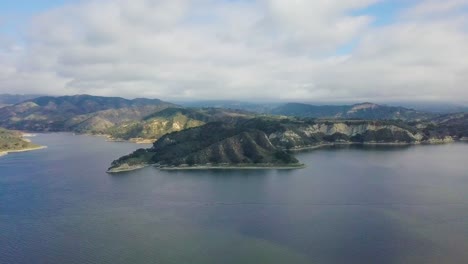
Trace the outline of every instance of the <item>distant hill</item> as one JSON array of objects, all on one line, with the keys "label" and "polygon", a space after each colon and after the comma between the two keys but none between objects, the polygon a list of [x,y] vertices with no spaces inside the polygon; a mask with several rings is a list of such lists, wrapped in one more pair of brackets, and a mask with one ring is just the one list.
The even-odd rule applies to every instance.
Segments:
[{"label": "distant hill", "polygon": [[453,135],[463,140],[468,140],[468,113],[459,113],[453,114],[442,115],[432,119],[428,122],[419,125],[426,133],[431,135],[435,137],[448,134]]},{"label": "distant hill", "polygon": [[41,96],[39,95],[29,95],[11,94],[0,94],[0,107],[8,106],[9,105],[13,105],[21,102],[39,97]]},{"label": "distant hill", "polygon": [[208,100],[206,101],[201,101],[181,102],[177,102],[177,104],[185,107],[196,108],[220,108],[238,110],[243,110],[252,112],[263,113],[268,113],[272,109],[280,105],[280,103],[258,103],[246,102],[230,100]]},{"label": "distant hill", "polygon": [[87,95],[76,95],[74,96],[66,96],[56,97],[46,96],[28,100],[11,106],[0,108],[0,126],[11,129],[30,131],[72,131],[98,133],[103,130],[120,123],[127,121],[141,119],[146,116],[169,107],[176,107],[176,105],[162,101],[158,99],[136,99],[130,100],[117,97],[103,97]]},{"label": "distant hill", "polygon": [[138,142],[142,142],[151,141],[151,143],[165,134],[190,128],[201,126],[207,123],[212,122],[221,121],[227,123],[233,123],[240,119],[245,119],[255,117],[252,113],[240,110],[235,110],[216,108],[203,108],[199,109],[193,108],[168,108],[147,116],[141,120],[137,120],[123,123],[110,128],[105,132],[116,140],[130,140]]},{"label": "distant hill", "polygon": [[298,103],[288,103],[272,109],[269,113],[279,115],[314,118],[327,118],[350,119],[384,120],[398,119],[401,120],[415,120],[426,119],[434,116],[434,114],[414,110],[409,108],[389,106],[370,103],[364,103],[352,105],[325,105],[321,106]]},{"label": "distant hill", "polygon": [[[312,104],[291,102],[292,103],[256,103],[226,100],[213,100],[209,101],[204,101],[184,102],[178,103],[182,106],[187,107],[210,107],[232,109],[239,109],[264,114],[291,116],[299,117],[316,118],[345,119],[357,119],[380,120],[388,119],[413,120],[419,120],[431,118],[443,112],[435,111],[441,109],[433,107],[421,110],[416,110],[410,107],[403,107],[369,103],[363,103],[351,105],[339,105],[335,104],[325,105],[316,105]],[[455,112],[462,112],[465,108],[460,107],[454,108],[444,108],[444,113]],[[417,106],[428,106],[424,104]]]}]

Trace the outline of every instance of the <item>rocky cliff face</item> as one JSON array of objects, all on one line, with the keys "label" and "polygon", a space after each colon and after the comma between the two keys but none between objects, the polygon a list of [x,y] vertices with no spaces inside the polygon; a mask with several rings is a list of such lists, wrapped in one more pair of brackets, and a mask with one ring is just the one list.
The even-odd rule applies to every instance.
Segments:
[{"label": "rocky cliff face", "polygon": [[345,143],[400,143],[419,143],[424,139],[424,135],[414,129],[395,125],[387,123],[367,121],[350,121],[346,122],[326,122],[311,124],[306,124],[289,127],[285,130],[269,134],[269,138],[275,145],[290,149],[295,149],[315,146],[326,143],[334,143],[338,142]]}]

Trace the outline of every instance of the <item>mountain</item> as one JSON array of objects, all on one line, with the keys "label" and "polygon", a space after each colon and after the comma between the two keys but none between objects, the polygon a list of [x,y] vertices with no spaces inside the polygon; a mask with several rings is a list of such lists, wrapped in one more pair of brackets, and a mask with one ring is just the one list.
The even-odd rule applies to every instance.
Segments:
[{"label": "mountain", "polygon": [[272,114],[290,116],[314,118],[328,118],[351,119],[383,120],[399,119],[400,120],[417,120],[426,119],[434,116],[434,114],[418,111],[412,109],[401,107],[397,107],[368,103],[364,103],[352,105],[325,105],[321,106],[298,103],[288,103],[272,109],[269,113]]},{"label": "mountain", "polygon": [[262,113],[267,113],[276,107],[280,105],[280,103],[258,103],[246,102],[230,100],[208,100],[206,101],[199,101],[181,102],[177,102],[177,104],[185,107],[194,108],[222,108],[227,109],[242,110],[251,112]]},{"label": "mountain", "polygon": [[170,103],[164,102],[158,99],[136,99],[130,100],[117,97],[103,97],[87,95],[52,97],[48,96],[32,99],[10,106],[0,108],[0,126],[12,129],[31,131],[69,131],[98,133],[110,127],[123,122],[142,118],[157,111],[170,107],[175,107],[175,105]]},{"label": "mountain", "polygon": [[0,108],[6,106],[17,104],[21,102],[39,97],[41,96],[39,95],[30,95],[10,94],[0,94]]},{"label": "mountain", "polygon": [[416,124],[412,125],[401,121],[340,120],[322,120],[269,117],[262,117],[243,120],[236,123],[228,124],[220,122],[214,122],[198,127],[168,134],[156,141],[151,149],[141,149],[112,163],[109,172],[119,172],[153,164],[163,167],[173,166],[180,167],[220,167],[233,166],[260,167],[284,166],[299,167],[299,163],[288,151],[312,148],[333,144],[380,144],[385,143],[402,144],[441,143],[462,139],[459,134],[454,134],[449,130],[435,134],[436,128],[419,128]]},{"label": "mountain", "polygon": [[19,132],[7,130],[2,128],[0,128],[0,156],[5,154],[9,152],[16,152],[20,151],[31,150],[41,148],[41,147],[37,145],[32,143],[28,140],[23,138],[23,134]]},{"label": "mountain", "polygon": [[169,133],[186,129],[201,126],[210,122],[221,121],[227,123],[235,122],[239,119],[253,118],[254,114],[240,110],[234,110],[215,108],[204,108],[200,109],[190,108],[168,108],[147,116],[141,120],[137,120],[123,123],[109,128],[104,133],[109,135],[113,140],[129,140],[139,142],[152,142],[164,135]]}]

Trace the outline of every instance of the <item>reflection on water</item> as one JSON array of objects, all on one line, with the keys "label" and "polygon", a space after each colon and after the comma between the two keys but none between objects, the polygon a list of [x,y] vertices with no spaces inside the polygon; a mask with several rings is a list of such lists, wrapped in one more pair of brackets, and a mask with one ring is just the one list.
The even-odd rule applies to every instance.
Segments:
[{"label": "reflection on water", "polygon": [[468,144],[455,144],[431,146],[343,146],[299,153],[298,158],[307,165],[307,169],[287,171],[280,170],[238,171],[162,171],[152,168],[114,176],[107,175],[105,171],[112,160],[142,146],[126,143],[109,143],[100,138],[62,134],[38,135],[35,140],[50,147],[40,151],[9,155],[0,159],[0,263],[384,263],[465,263],[468,259],[468,174],[465,167]]}]

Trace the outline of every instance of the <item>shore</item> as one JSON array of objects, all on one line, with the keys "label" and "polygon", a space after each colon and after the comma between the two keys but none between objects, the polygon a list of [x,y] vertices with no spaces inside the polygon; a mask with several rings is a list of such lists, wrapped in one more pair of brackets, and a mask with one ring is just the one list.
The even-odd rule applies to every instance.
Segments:
[{"label": "shore", "polygon": [[262,165],[258,164],[254,166],[248,164],[240,165],[236,165],[202,166],[203,165],[197,166],[160,166],[160,167],[152,165],[145,164],[137,165],[132,165],[124,164],[119,167],[110,169],[106,172],[110,174],[115,174],[133,171],[142,169],[147,167],[152,166],[159,169],[168,171],[173,170],[267,170],[271,169],[278,170],[284,170],[301,169],[307,167],[303,164],[291,165],[283,165],[283,166],[271,164],[266,164]]},{"label": "shore", "polygon": [[38,150],[47,148],[47,146],[39,146],[37,147],[27,148],[19,150],[10,150],[0,151],[0,156],[4,156],[10,153],[15,153],[26,152]]},{"label": "shore", "polygon": [[[311,150],[318,149],[326,147],[341,146],[348,146],[355,145],[360,146],[358,145],[365,146],[405,146],[428,145],[432,145],[445,144],[458,142],[454,140],[448,141],[439,140],[441,141],[421,142],[409,142],[411,143],[403,142],[390,142],[386,143],[374,142],[339,142],[323,144],[311,146],[307,146],[303,147],[289,149],[289,151],[296,152],[297,150],[297,152],[305,150]],[[460,141],[464,141],[464,139],[460,139]]]},{"label": "shore", "polygon": [[132,165],[125,164],[116,168],[112,168],[106,171],[107,173],[112,174],[116,174],[120,173],[133,171],[142,169],[147,167],[151,165],[146,164],[134,165]]},{"label": "shore", "polygon": [[127,139],[122,139],[114,138],[109,135],[93,135],[96,136],[101,136],[106,138],[106,141],[111,142],[128,142],[138,144],[152,144],[158,139],[151,139],[137,138],[133,138],[126,140]]},{"label": "shore", "polygon": [[[132,165],[124,164],[119,167],[110,169],[106,172],[111,174],[138,170],[150,166],[154,166],[161,170],[171,171],[172,170],[266,170],[270,169],[283,170],[301,169],[307,166],[303,164],[284,166],[271,164],[258,164],[220,165],[215,166],[211,165],[185,166],[157,166],[149,164],[141,165]],[[402,142],[390,142],[386,143],[372,142],[357,143],[359,142],[341,142],[329,143],[311,146],[289,149],[289,151],[296,152],[319,149],[321,148],[337,146],[349,146],[353,145],[372,146],[405,146],[428,145],[434,145],[458,142],[453,140],[440,140],[442,141],[422,142],[414,142],[410,143]]]},{"label": "shore", "polygon": [[366,142],[362,143],[350,142],[343,142],[339,143],[330,143],[317,145],[313,146],[309,146],[291,149],[290,150],[290,151],[297,152],[307,150],[313,150],[327,147],[340,146],[363,145],[361,146],[403,146],[418,145],[421,143],[372,143]]},{"label": "shore", "polygon": [[307,167],[303,164],[294,165],[288,166],[287,165],[281,166],[275,165],[271,164],[273,165],[258,166],[242,165],[235,166],[237,165],[233,165],[211,166],[191,166],[183,167],[179,166],[171,167],[159,167],[160,170],[270,170],[268,169],[282,170],[301,169]]}]

